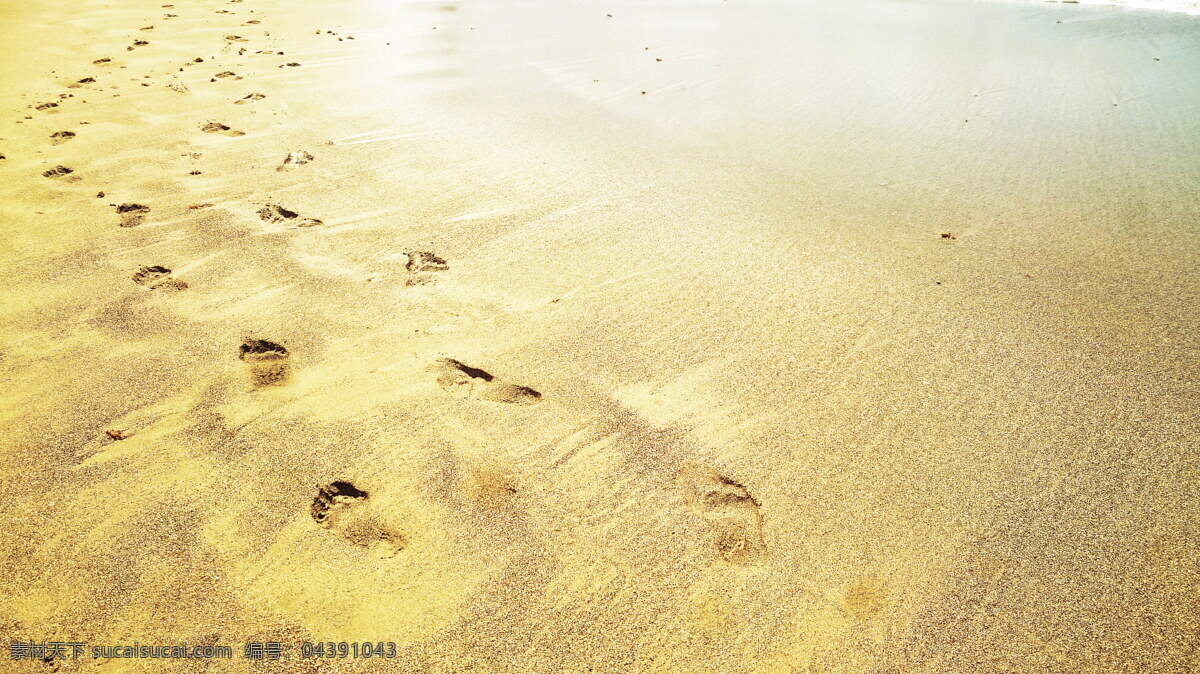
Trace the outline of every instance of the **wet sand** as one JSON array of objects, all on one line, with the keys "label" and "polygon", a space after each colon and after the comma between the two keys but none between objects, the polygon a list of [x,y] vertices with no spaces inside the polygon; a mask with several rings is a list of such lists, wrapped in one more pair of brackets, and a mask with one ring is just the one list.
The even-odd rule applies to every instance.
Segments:
[{"label": "wet sand", "polygon": [[[0,640],[233,645],[234,661],[108,661],[100,671],[258,671],[240,652],[245,641],[283,641],[292,653],[276,671],[1057,672],[1190,672],[1200,665],[1200,475],[1196,461],[1200,428],[1200,18],[1180,14],[1072,4],[949,1],[564,3],[334,2],[69,3],[53,0],[0,11],[7,42],[0,63],[0,462],[7,477],[0,520]],[[299,661],[301,641],[395,641],[396,660]],[[63,672],[97,667],[91,660],[60,663]]]}]

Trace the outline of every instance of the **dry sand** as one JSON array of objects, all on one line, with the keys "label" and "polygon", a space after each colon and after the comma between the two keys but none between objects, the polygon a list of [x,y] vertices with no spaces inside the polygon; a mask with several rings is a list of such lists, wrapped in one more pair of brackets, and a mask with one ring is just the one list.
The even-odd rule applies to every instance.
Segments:
[{"label": "dry sand", "polygon": [[[1194,672],[1200,670],[1200,486],[1197,459],[1200,347],[1200,22],[1193,16],[1077,5],[924,0],[821,2],[304,1],[5,2],[0,70],[0,383],[4,500],[0,516],[0,640],[233,645],[234,661],[66,660],[61,671],[964,672]],[[395,641],[396,660],[298,661],[301,641]],[[281,640],[293,657],[269,667],[242,660],[242,643]],[[41,663],[7,662],[5,671],[48,671]]]}]

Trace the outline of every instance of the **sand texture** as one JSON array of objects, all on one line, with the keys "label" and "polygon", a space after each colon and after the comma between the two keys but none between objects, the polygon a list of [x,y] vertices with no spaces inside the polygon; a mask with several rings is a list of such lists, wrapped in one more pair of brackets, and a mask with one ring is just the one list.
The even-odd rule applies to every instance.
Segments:
[{"label": "sand texture", "polygon": [[[8,662],[2,671],[567,672],[1174,674],[1200,670],[1200,18],[1076,4],[933,0],[571,1],[161,0],[3,1],[0,19],[0,455],[0,641],[232,645],[233,660]],[[300,660],[302,641],[395,642],[394,659]],[[274,640],[289,646],[289,658],[269,665],[243,659],[243,643]]]}]

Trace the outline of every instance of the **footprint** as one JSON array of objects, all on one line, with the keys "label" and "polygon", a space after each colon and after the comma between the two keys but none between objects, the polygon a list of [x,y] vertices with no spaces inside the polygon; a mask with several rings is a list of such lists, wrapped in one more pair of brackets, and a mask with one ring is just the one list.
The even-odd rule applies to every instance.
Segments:
[{"label": "footprint", "polygon": [[143,224],[146,214],[150,211],[150,207],[138,204],[127,203],[116,206],[116,211],[121,217],[120,227],[133,227]]},{"label": "footprint", "polygon": [[311,517],[320,525],[335,532],[344,539],[386,557],[392,557],[407,547],[407,537],[401,532],[382,523],[369,512],[368,493],[345,481],[336,481],[324,486],[318,486],[318,493],[311,506]]},{"label": "footprint", "polygon": [[265,98],[265,94],[254,92],[234,102],[240,105],[254,102]]},{"label": "footprint", "polygon": [[51,134],[51,138],[54,145],[58,145],[67,142],[76,136],[76,133],[69,131],[62,131]]},{"label": "footprint", "polygon": [[411,251],[406,253],[408,260],[406,264],[406,270],[413,272],[440,271],[448,270],[449,266],[446,260],[431,252],[423,251]]},{"label": "footprint", "polygon": [[297,213],[284,208],[276,204],[268,204],[258,211],[259,218],[266,222],[274,224],[286,223],[296,227],[309,227],[323,225],[323,221],[313,218],[303,218]]},{"label": "footprint", "polygon": [[57,108],[59,104],[56,102],[45,102],[35,106],[35,109],[39,111],[45,111]]},{"label": "footprint", "polygon": [[188,283],[171,277],[171,269],[160,266],[146,266],[140,268],[133,276],[133,281],[139,285],[152,289],[175,290],[182,290],[188,287]]},{"label": "footprint", "polygon": [[290,151],[282,163],[276,170],[280,172],[284,171],[296,166],[304,165],[314,160],[314,156],[306,151]]},{"label": "footprint", "polygon": [[284,346],[270,341],[252,338],[247,340],[239,347],[239,358],[249,365],[252,380],[256,386],[279,385],[285,383],[289,376],[288,351]]},{"label": "footprint", "polygon": [[532,388],[503,382],[484,370],[472,367],[451,358],[440,358],[429,368],[437,377],[437,382],[443,389],[457,397],[512,404],[529,405],[540,402],[542,394]]},{"label": "footprint", "polygon": [[207,133],[220,133],[220,134],[233,137],[246,135],[241,131],[231,129],[230,127],[222,123],[216,122],[209,122],[201,126],[201,130]]},{"label": "footprint", "polygon": [[766,556],[766,548],[762,533],[762,519],[758,502],[751,496],[744,486],[708,467],[691,464],[680,469],[677,480],[685,501],[691,510],[707,522],[712,529],[717,549],[724,561],[737,565],[752,565],[761,562]]},{"label": "footprint", "polygon": [[223,71],[212,76],[216,79],[222,79],[233,78],[237,80],[243,79],[235,73],[231,71]]},{"label": "footprint", "polygon": [[224,39],[231,42],[247,42],[247,39],[240,36],[231,34],[224,36]]},{"label": "footprint", "polygon": [[54,178],[58,178],[73,173],[73,169],[59,165],[52,169],[43,172],[43,177]]},{"label": "footprint", "polygon": [[426,272],[438,272],[448,270],[449,266],[446,260],[431,252],[425,251],[410,251],[406,253],[408,260],[405,268],[410,274],[405,286],[425,285],[432,282],[434,277]]}]

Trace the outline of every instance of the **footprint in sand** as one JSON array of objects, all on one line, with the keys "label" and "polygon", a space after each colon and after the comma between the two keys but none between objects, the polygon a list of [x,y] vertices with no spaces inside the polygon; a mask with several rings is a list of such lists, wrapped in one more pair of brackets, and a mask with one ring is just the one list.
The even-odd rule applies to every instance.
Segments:
[{"label": "footprint in sand", "polygon": [[73,173],[73,169],[61,165],[43,172],[42,175],[49,178],[59,178]]},{"label": "footprint in sand", "polygon": [[437,383],[446,391],[458,397],[510,404],[529,405],[539,403],[543,395],[536,390],[524,386],[503,382],[484,370],[472,367],[451,358],[440,358],[428,369],[436,375]]},{"label": "footprint in sand", "polygon": [[150,207],[139,204],[130,203],[127,203],[116,206],[116,212],[121,216],[120,227],[133,227],[143,224],[146,214],[150,211]]},{"label": "footprint in sand", "polygon": [[433,276],[428,272],[439,272],[448,270],[449,266],[445,259],[431,252],[425,251],[410,251],[406,253],[408,260],[405,267],[410,276],[406,282],[407,286],[423,285],[433,282]]},{"label": "footprint in sand", "polygon": [[717,549],[724,561],[737,565],[752,565],[764,560],[767,551],[762,533],[762,519],[758,502],[751,496],[744,486],[708,467],[692,464],[684,467],[679,472],[677,480],[685,501],[691,510],[707,522],[712,529]]},{"label": "footprint in sand", "polygon": [[298,227],[307,227],[318,226],[324,224],[321,220],[313,218],[301,217],[295,212],[282,207],[276,204],[268,204],[258,211],[259,218],[267,223],[276,224],[286,223],[291,226]]},{"label": "footprint in sand", "polygon": [[348,541],[385,557],[392,557],[407,547],[407,537],[401,532],[379,521],[369,510],[368,492],[359,489],[349,482],[336,481],[324,486],[318,486],[318,493],[311,505],[311,515],[314,521]]},{"label": "footprint in sand", "polygon": [[216,122],[209,122],[201,126],[201,130],[207,133],[220,134],[233,137],[242,136],[246,134],[242,131],[234,130],[230,127],[222,123]]},{"label": "footprint in sand", "polygon": [[288,350],[283,346],[270,341],[252,338],[246,340],[239,348],[239,358],[248,364],[252,380],[256,386],[280,385],[286,382],[290,374]]},{"label": "footprint in sand", "polygon": [[306,151],[290,151],[281,164],[275,169],[279,172],[291,169],[291,168],[307,164],[314,160],[314,156]]},{"label": "footprint in sand", "polygon": [[229,71],[224,71],[214,75],[212,79],[223,79],[232,78],[235,80],[239,80],[243,77],[237,76],[235,72]]},{"label": "footprint in sand", "polygon": [[45,112],[46,111],[50,111],[58,107],[59,104],[56,102],[44,102],[46,103],[41,103],[35,106],[36,110]]},{"label": "footprint in sand", "polygon": [[72,139],[76,136],[76,133],[69,131],[62,131],[51,134],[52,144],[57,145],[64,143]]},{"label": "footprint in sand", "polygon": [[265,94],[254,92],[236,101],[235,100],[235,104],[241,105],[251,103],[265,98]]},{"label": "footprint in sand", "polygon": [[189,286],[186,282],[170,277],[171,269],[161,266],[143,266],[133,276],[133,282],[152,290],[159,289],[173,291],[184,290]]}]

